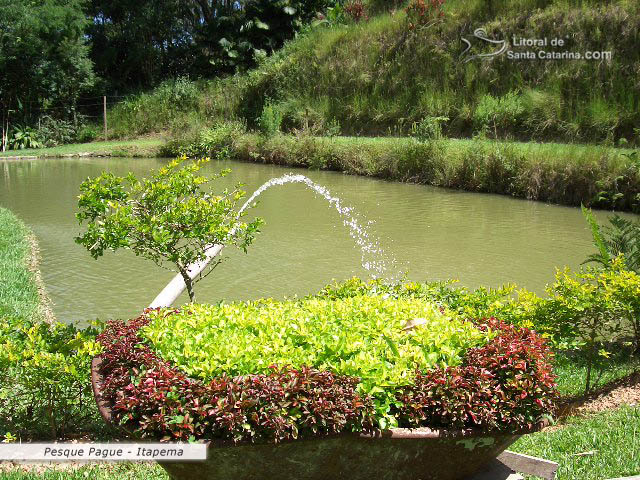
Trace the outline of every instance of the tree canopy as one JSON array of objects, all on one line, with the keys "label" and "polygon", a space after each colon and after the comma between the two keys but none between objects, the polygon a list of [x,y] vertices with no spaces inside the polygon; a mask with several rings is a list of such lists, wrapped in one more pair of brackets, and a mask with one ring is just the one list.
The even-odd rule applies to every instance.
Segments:
[{"label": "tree canopy", "polygon": [[95,77],[85,34],[89,21],[83,12],[84,0],[0,0],[0,107],[4,128],[9,115],[21,121],[38,114],[40,108],[56,106],[61,109],[71,109],[81,92],[94,85]]}]

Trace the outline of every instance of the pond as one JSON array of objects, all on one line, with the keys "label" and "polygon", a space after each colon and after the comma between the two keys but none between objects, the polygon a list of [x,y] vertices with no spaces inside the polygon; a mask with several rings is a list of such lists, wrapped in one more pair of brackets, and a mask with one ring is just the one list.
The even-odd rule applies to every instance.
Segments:
[{"label": "pond", "polygon": [[[468,287],[495,286],[511,282],[543,294],[545,285],[553,280],[555,267],[568,266],[576,268],[593,249],[589,231],[579,209],[544,204],[494,195],[461,192],[417,185],[390,182],[332,172],[324,172],[224,161],[207,166],[205,174],[231,167],[232,173],[221,182],[230,186],[242,180],[249,194],[269,179],[292,171],[306,175],[341,199],[343,205],[353,207],[361,224],[367,224],[369,236],[384,250],[386,259],[395,261],[389,272],[407,271],[407,279],[422,281],[455,278]],[[159,159],[65,158],[0,162],[0,204],[12,210],[36,233],[41,249],[43,278],[54,305],[54,312],[60,321],[82,323],[97,318],[130,318],[147,306],[174,274],[128,252],[107,253],[97,262],[72,239],[81,231],[75,219],[78,186],[86,178],[107,170],[121,175],[130,170],[141,176],[167,162]],[[250,212],[267,220],[261,233],[247,254],[230,248],[222,251],[226,260],[207,278],[196,286],[197,301],[237,300],[302,295],[316,291],[332,280],[368,275],[361,265],[361,253],[338,214],[325,200],[299,184],[272,187],[260,196],[258,206]],[[597,212],[597,217],[603,222],[607,213]]]}]

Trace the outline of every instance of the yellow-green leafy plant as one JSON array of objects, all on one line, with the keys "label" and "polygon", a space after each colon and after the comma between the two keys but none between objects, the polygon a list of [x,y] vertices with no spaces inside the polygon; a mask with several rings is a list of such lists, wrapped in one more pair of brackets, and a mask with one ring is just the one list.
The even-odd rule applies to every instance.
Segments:
[{"label": "yellow-green leafy plant", "polygon": [[[467,349],[486,343],[492,332],[479,331],[473,324],[450,312],[424,300],[412,298],[395,299],[381,295],[365,295],[334,300],[311,298],[300,301],[266,301],[209,305],[189,305],[179,311],[151,311],[149,325],[141,329],[141,334],[158,356],[177,366],[189,376],[207,381],[224,374],[231,376],[268,373],[273,365],[297,368],[304,366],[360,378],[357,391],[374,397],[379,415],[384,419],[394,399],[394,393],[399,386],[411,384],[418,368],[427,369],[459,365]],[[394,422],[394,418],[385,418],[387,422]]]}]

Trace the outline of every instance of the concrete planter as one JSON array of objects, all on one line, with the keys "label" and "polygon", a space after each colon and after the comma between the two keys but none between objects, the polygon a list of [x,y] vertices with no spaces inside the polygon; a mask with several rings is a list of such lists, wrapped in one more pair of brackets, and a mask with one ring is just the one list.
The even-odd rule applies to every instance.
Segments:
[{"label": "concrete planter", "polygon": [[[368,480],[461,480],[469,477],[480,471],[523,434],[531,432],[527,431],[510,434],[479,432],[465,433],[454,431],[397,428],[376,436],[370,436],[351,433],[272,444],[237,444],[216,440],[208,443],[208,459],[202,462],[160,463],[172,478],[178,480]],[[104,421],[111,422],[112,417],[110,408],[101,398],[100,357],[92,361],[92,382],[94,394]]]}]

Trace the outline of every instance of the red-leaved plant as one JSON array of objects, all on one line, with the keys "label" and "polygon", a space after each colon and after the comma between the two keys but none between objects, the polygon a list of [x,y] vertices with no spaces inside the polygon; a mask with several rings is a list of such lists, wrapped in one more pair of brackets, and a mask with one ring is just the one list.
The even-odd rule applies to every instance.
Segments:
[{"label": "red-leaved plant", "polygon": [[[266,374],[214,378],[209,384],[189,378],[177,368],[157,357],[138,335],[138,329],[150,322],[146,314],[128,322],[112,321],[97,338],[104,348],[102,356],[102,398],[110,407],[115,421],[136,435],[164,440],[217,439],[235,441],[279,441],[344,432],[376,433],[375,411],[372,399],[357,392],[359,379],[306,367],[294,368],[272,367],[272,373]],[[489,328],[498,333],[486,345],[469,350],[460,366],[417,373],[414,383],[397,391],[398,405],[392,413],[403,427],[419,427],[516,431],[533,426],[545,414],[551,411],[556,390],[550,362],[551,353],[544,340],[531,330],[511,326],[492,318],[475,323],[482,330]]]},{"label": "red-leaved plant", "polygon": [[408,29],[410,30],[414,30],[419,27],[425,26],[437,19],[444,17],[443,6],[446,0],[411,0],[411,1],[405,10],[407,15]]},{"label": "red-leaved plant", "polygon": [[367,10],[362,0],[350,0],[344,7],[344,12],[351,18],[356,22],[363,20],[368,20]]},{"label": "red-leaved plant", "polygon": [[399,410],[400,423],[408,427],[428,426],[434,428],[465,428],[472,426],[486,429],[514,430],[533,427],[545,413],[551,412],[556,394],[556,385],[551,363],[552,354],[544,339],[528,328],[518,328],[492,318],[475,323],[482,330],[490,328],[499,332],[488,344],[471,349],[466,353],[463,365],[424,372],[418,372],[414,384],[403,389],[397,396],[402,406]]},{"label": "red-leaved plant", "polygon": [[374,433],[374,408],[372,400],[355,393],[359,379],[304,367],[298,369],[273,367],[270,374],[250,375],[233,378],[224,376],[214,379],[208,384],[191,379],[156,356],[140,339],[136,331],[149,322],[144,315],[127,323],[111,321],[98,339],[105,349],[102,355],[104,380],[102,386],[103,398],[111,407],[115,419],[127,429],[144,437],[152,437],[164,440],[187,440],[191,438],[203,438],[242,441],[273,440],[278,441],[350,431]]}]

